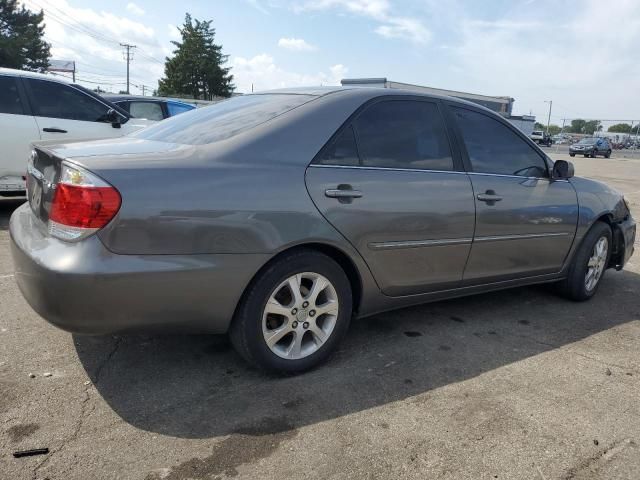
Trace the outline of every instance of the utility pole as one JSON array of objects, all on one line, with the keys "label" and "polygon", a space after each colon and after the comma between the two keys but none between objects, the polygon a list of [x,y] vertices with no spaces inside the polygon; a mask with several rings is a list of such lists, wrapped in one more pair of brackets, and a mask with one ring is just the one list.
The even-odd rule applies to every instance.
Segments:
[{"label": "utility pole", "polygon": [[547,136],[549,133],[550,119],[552,107],[552,100],[548,100],[550,101],[545,101],[545,103],[549,103],[549,109],[547,126],[546,130]]},{"label": "utility pole", "polygon": [[145,90],[146,86],[144,84],[141,86],[142,92],[142,96],[145,96]]},{"label": "utility pole", "polygon": [[125,57],[127,64],[127,72],[126,93],[130,95],[130,84],[129,79],[130,63],[133,59],[133,55],[131,51],[132,50],[136,48],[136,45],[134,45],[128,44],[124,43],[119,44],[126,49]]}]

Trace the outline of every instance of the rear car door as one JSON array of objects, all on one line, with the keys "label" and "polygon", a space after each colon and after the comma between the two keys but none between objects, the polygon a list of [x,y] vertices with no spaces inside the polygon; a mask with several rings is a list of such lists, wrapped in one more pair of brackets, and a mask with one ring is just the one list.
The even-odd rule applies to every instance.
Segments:
[{"label": "rear car door", "polygon": [[2,154],[0,154],[0,193],[10,191],[15,192],[25,190],[24,176],[26,171],[28,155],[31,149],[31,143],[40,139],[37,125],[29,110],[29,106],[24,95],[19,78],[8,75],[0,75],[0,132],[2,132]]},{"label": "rear car door", "polygon": [[469,178],[461,169],[458,157],[453,154],[438,102],[410,97],[399,99],[388,98],[368,104],[338,131],[307,169],[306,180],[309,192],[314,202],[324,216],[362,254],[384,294],[394,296],[415,294],[460,286],[470,247],[474,225],[474,202]]},{"label": "rear car door", "polygon": [[559,272],[574,240],[578,217],[577,195],[572,185],[566,180],[551,180],[547,161],[544,156],[525,140],[524,136],[506,122],[471,107],[450,106],[455,121],[467,169],[472,182],[476,205],[476,227],[470,255],[464,274],[465,285]]},{"label": "rear car door", "polygon": [[32,109],[43,140],[86,140],[122,136],[122,130],[114,127],[107,117],[110,107],[74,86],[52,81],[30,78],[24,78]]}]

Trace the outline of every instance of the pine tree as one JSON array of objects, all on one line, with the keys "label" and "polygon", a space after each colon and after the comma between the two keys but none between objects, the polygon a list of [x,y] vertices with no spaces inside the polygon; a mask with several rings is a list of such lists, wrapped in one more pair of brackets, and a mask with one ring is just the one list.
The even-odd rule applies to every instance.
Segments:
[{"label": "pine tree", "polygon": [[0,67],[10,68],[34,71],[45,71],[49,64],[50,52],[50,45],[43,40],[44,28],[43,20],[44,16],[42,10],[38,13],[33,13],[22,5],[18,7],[17,0],[0,0]]},{"label": "pine tree", "polygon": [[215,31],[211,26],[212,21],[201,21],[194,19],[187,12],[184,24],[179,30],[182,37],[182,42],[171,41],[177,47],[172,58],[167,58],[165,64],[165,77],[159,81],[159,87],[158,91],[160,95],[186,95],[196,99],[210,100],[217,96],[224,97],[230,97],[234,87],[232,83],[233,76],[229,74],[230,69],[222,66],[226,63],[228,56],[222,53],[222,46],[214,43]]}]

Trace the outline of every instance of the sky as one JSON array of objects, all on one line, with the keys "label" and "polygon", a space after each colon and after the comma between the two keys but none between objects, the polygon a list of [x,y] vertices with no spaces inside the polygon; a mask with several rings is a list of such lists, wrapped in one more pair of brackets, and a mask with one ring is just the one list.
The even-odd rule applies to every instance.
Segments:
[{"label": "sky", "polygon": [[584,118],[640,121],[640,0],[196,0],[181,2],[161,0],[22,0],[32,10],[45,9],[45,37],[52,45],[52,59],[76,60],[79,83],[114,91],[124,89],[126,67],[120,42],[136,45],[131,69],[132,93],[153,90],[162,76],[165,56],[170,56],[186,11],[199,20],[212,20],[217,43],[223,45],[238,93],[294,86],[337,85],[342,78],[385,77],[389,80],[490,95],[515,97],[514,114],[533,114],[546,124],[550,100],[554,100],[550,121],[562,125],[563,119]]}]

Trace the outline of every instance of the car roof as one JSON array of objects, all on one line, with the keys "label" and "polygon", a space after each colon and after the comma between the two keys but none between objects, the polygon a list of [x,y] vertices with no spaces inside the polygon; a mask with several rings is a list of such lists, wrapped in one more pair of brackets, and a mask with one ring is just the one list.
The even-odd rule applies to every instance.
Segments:
[{"label": "car roof", "polygon": [[58,83],[72,84],[72,81],[66,77],[53,74],[47,74],[35,72],[14,69],[4,68],[0,68],[0,75],[13,76],[17,76],[29,78],[44,79],[46,80],[60,82]]}]

